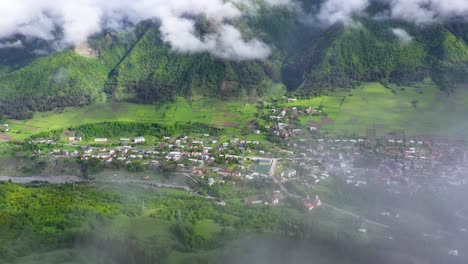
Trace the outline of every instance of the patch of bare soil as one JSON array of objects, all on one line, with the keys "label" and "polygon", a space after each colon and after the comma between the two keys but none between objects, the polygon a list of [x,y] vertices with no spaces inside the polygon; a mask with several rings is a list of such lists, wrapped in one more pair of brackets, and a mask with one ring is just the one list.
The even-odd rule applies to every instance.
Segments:
[{"label": "patch of bare soil", "polygon": [[224,113],[224,117],[229,117],[230,118],[237,119],[238,117],[238,115],[237,114],[226,112],[228,113]]},{"label": "patch of bare soil", "polygon": [[334,123],[334,122],[331,118],[327,117],[323,117],[321,121],[320,122],[316,121],[310,121],[309,124],[314,127],[316,127],[319,131],[323,126],[327,125],[330,125]]},{"label": "patch of bare soil", "polygon": [[227,122],[223,120],[218,120],[214,122],[217,125],[222,126],[228,128],[238,128],[240,124],[232,122]]},{"label": "patch of bare soil", "polygon": [[99,56],[98,51],[94,50],[93,49],[89,47],[88,43],[84,42],[82,43],[80,43],[75,46],[74,50],[78,55],[89,58],[95,58]]}]

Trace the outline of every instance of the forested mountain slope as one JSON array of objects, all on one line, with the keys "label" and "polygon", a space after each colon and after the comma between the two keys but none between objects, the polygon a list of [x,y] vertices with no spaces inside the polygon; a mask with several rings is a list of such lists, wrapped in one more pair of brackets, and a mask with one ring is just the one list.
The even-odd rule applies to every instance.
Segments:
[{"label": "forested mountain slope", "polygon": [[[283,74],[288,74],[292,72],[296,79],[289,80],[288,87],[294,91],[300,83],[300,91],[307,93],[318,93],[324,89],[332,87],[344,87],[351,86],[354,81],[374,81],[400,83],[418,82],[427,77],[432,77],[441,87],[449,89],[457,71],[466,71],[468,48],[464,35],[460,35],[449,25],[438,25],[422,28],[396,21],[378,21],[362,19],[360,24],[355,27],[349,27],[335,26],[326,32],[301,54],[293,58],[293,62],[285,65]],[[407,32],[410,39],[403,40],[394,34],[394,30]],[[459,78],[464,75],[458,73]]]},{"label": "forested mountain slope", "polygon": [[[254,99],[267,93],[273,83],[283,83],[289,91],[306,95],[319,94],[326,90],[342,87],[350,87],[360,81],[375,81],[405,84],[431,77],[448,93],[456,82],[465,81],[468,71],[468,26],[460,22],[431,24],[422,26],[393,19],[377,19],[373,16],[356,16],[354,24],[345,26],[338,23],[327,28],[299,17],[292,9],[265,7],[236,25],[247,38],[255,36],[269,45],[272,51],[267,60],[251,60],[221,59],[207,53],[177,53],[172,50],[170,45],[162,41],[158,22],[144,21],[134,27],[123,32],[104,32],[91,38],[88,44],[96,56],[81,56],[72,49],[61,49],[49,55],[39,55],[30,51],[34,47],[26,46],[26,51],[4,57],[0,62],[0,116],[22,119],[29,118],[35,111],[44,111],[67,106],[79,106],[105,100],[128,101],[142,103],[154,103],[172,100],[176,96],[205,96],[234,99]],[[200,18],[197,22],[197,32],[201,37],[210,30],[209,23]],[[311,6],[303,5],[312,10],[316,1],[305,1]]]}]

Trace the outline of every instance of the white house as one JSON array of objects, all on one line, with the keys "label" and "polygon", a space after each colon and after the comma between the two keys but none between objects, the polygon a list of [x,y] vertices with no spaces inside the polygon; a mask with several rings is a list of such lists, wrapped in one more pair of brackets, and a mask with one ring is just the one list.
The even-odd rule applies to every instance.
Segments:
[{"label": "white house", "polygon": [[213,178],[209,178],[208,182],[208,186],[209,184],[210,186],[214,184],[214,179]]},{"label": "white house", "polygon": [[145,138],[143,137],[138,137],[133,139],[134,143],[139,143],[137,144],[145,143]]},{"label": "white house", "polygon": [[289,168],[287,169],[281,173],[281,176],[284,177],[289,177],[287,178],[295,177],[297,175],[297,171],[295,169]]}]

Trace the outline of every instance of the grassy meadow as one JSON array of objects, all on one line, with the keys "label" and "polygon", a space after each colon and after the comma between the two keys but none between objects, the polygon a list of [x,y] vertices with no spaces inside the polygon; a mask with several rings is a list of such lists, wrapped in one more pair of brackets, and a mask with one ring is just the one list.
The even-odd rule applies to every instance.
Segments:
[{"label": "grassy meadow", "polygon": [[146,105],[127,103],[109,103],[95,104],[87,107],[79,108],[68,108],[50,112],[36,113],[32,119],[28,120],[9,120],[11,130],[10,137],[14,140],[22,140],[39,133],[55,129],[65,128],[84,124],[108,121],[146,122],[150,123],[171,124],[178,122],[182,122],[203,123],[226,129],[227,132],[234,133],[247,126],[249,121],[255,118],[257,111],[255,104],[245,102],[210,100],[198,100],[191,102],[179,97],[175,102],[158,105]]},{"label": "grassy meadow", "polygon": [[[404,130],[406,135],[431,135],[448,137],[465,138],[468,127],[468,90],[459,87],[449,94],[443,92],[431,81],[427,80],[422,83],[409,87],[392,85],[388,89],[379,83],[368,83],[359,88],[348,91],[340,91],[324,96],[288,103],[287,106],[307,106],[318,107],[322,105],[323,112],[327,114],[329,118],[333,120],[333,124],[324,125],[321,130],[337,136],[352,135],[365,135],[367,128],[375,128],[378,136],[397,130]],[[310,121],[320,122],[323,117],[301,117],[300,120],[303,125],[314,124]]]},{"label": "grassy meadow", "polygon": [[[299,120],[302,126],[321,126],[321,131],[336,136],[358,135],[364,136],[367,128],[375,128],[378,136],[397,130],[404,130],[406,135],[432,135],[450,137],[465,138],[468,127],[467,117],[468,111],[468,90],[461,87],[456,88],[449,94],[442,92],[430,79],[423,82],[409,87],[392,85],[386,88],[379,83],[367,83],[360,87],[349,91],[341,90],[309,99],[286,103],[279,106],[287,107],[313,107],[322,109],[323,113],[327,115],[328,119],[324,121],[322,116],[300,116]],[[55,111],[35,114],[31,120],[9,120],[11,131],[8,135],[14,140],[22,140],[36,134],[50,130],[106,121],[125,121],[170,124],[177,122],[183,122],[202,123],[225,129],[225,136],[237,135],[242,129],[250,127],[252,120],[256,120],[259,114],[269,109],[258,110],[255,103],[240,101],[225,101],[206,99],[197,99],[189,101],[179,97],[175,102],[153,105],[146,105],[127,103],[102,103],[80,108],[67,108]],[[265,141],[264,135],[252,135],[252,140]]]}]

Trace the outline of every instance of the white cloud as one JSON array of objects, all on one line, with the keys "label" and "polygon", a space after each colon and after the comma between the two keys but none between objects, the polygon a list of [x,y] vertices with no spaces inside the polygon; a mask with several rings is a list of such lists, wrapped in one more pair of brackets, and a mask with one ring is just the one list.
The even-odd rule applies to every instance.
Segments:
[{"label": "white cloud", "polygon": [[16,40],[18,41],[10,42],[0,42],[0,49],[5,48],[22,48],[24,47],[22,41],[20,40]]},{"label": "white cloud", "polygon": [[426,24],[435,22],[446,21],[456,18],[468,21],[468,0],[326,0],[321,6],[318,16],[319,21],[328,25],[340,22],[347,24],[351,24],[353,15],[363,12],[372,2],[381,2],[388,4],[390,7],[389,13],[391,17],[401,19],[418,24]]},{"label": "white cloud", "polygon": [[[227,2],[223,0],[132,0],[114,1],[104,0],[18,0],[14,1],[6,0],[0,0],[0,16],[3,20],[0,24],[0,39],[17,34],[49,40],[54,40],[54,33],[58,28],[63,30],[62,44],[75,44],[86,41],[88,37],[101,31],[105,27],[119,30],[123,28],[123,20],[137,23],[142,20],[153,19],[160,21],[163,40],[171,44],[174,50],[180,52],[209,52],[217,56],[234,59],[264,59],[270,54],[270,50],[266,44],[257,39],[245,40],[239,30],[231,25],[232,21],[242,18],[243,12],[233,4],[241,2],[248,3],[254,0],[236,0],[232,2]],[[201,38],[195,35],[195,17],[203,16],[210,21],[213,26],[213,34]],[[265,0],[269,5],[288,5],[290,0]]]},{"label": "white cloud", "polygon": [[352,24],[352,17],[353,15],[362,11],[367,8],[369,4],[368,0],[345,0],[347,1],[339,0],[327,0],[321,7],[318,15],[317,16],[320,22],[330,25],[340,22],[348,25]]},{"label": "white cloud", "polygon": [[402,19],[419,24],[423,24],[452,19],[456,17],[459,17],[463,19],[467,19],[468,13],[468,0],[388,0],[391,5],[391,13],[393,17]]},{"label": "white cloud", "polygon": [[404,43],[408,43],[412,41],[413,39],[413,38],[406,30],[399,28],[394,28],[393,27],[392,32],[400,41]]}]

